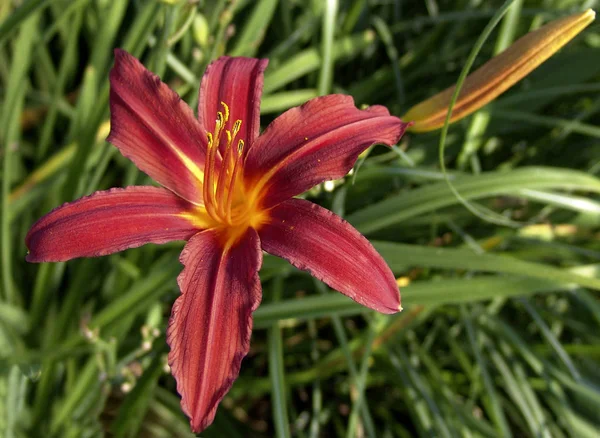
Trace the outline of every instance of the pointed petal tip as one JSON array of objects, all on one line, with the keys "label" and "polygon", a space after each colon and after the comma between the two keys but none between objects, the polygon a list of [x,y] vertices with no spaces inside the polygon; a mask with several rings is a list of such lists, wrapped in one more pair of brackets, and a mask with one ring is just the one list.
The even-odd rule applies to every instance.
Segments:
[{"label": "pointed petal tip", "polygon": [[118,59],[128,55],[131,56],[128,52],[123,49],[119,48],[114,48],[113,53],[115,58],[115,62]]},{"label": "pointed petal tip", "polygon": [[394,314],[402,311],[401,298],[400,293],[398,288],[395,284],[394,287],[390,287],[389,294],[385,302],[381,301],[381,306],[377,307],[373,309],[381,313],[388,314]]},{"label": "pointed petal tip", "polygon": [[[389,117],[394,118],[397,125],[398,132],[395,141],[390,143],[391,144],[399,143],[398,142],[403,135],[415,122],[411,120],[407,121],[403,120],[406,117],[400,117],[390,114],[388,109],[384,106],[380,105],[373,105],[368,107],[364,110],[382,117]],[[352,105],[354,105],[354,100],[351,96],[347,96],[351,98]]]},{"label": "pointed petal tip", "polygon": [[415,124],[415,122],[411,120],[407,122],[398,117],[396,117],[399,123],[398,126],[398,131],[396,140],[394,144],[397,144],[405,133],[408,131],[410,131],[411,127]]},{"label": "pointed petal tip", "polygon": [[120,48],[116,48],[113,50],[114,60],[113,66],[110,72],[111,76],[116,74],[116,70],[120,70],[121,64],[129,62],[130,63],[139,63],[139,60],[125,50]]},{"label": "pointed petal tip", "polygon": [[29,248],[28,243],[26,243],[26,244],[28,248],[28,252],[25,258],[26,262],[31,263],[40,263],[45,262],[47,261],[32,253]]}]

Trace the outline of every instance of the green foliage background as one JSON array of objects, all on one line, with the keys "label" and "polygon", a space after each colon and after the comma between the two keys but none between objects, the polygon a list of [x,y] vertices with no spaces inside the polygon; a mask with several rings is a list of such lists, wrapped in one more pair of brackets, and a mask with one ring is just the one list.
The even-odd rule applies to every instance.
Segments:
[{"label": "green foliage background", "polygon": [[[265,297],[256,315],[251,351],[243,363],[241,374],[219,409],[215,422],[202,437],[461,436],[594,437],[600,426],[600,306],[597,292],[600,288],[600,179],[600,27],[594,25],[501,98],[475,115],[450,127],[444,158],[453,184],[464,198],[518,226],[498,225],[470,213],[448,189],[438,164],[439,132],[406,136],[393,151],[379,145],[361,158],[350,177],[308,192],[305,196],[345,217],[372,240],[402,282],[404,312],[387,318],[368,311],[279,259],[266,255],[261,273]],[[455,82],[476,39],[501,5],[491,0],[347,1],[256,0],[220,1],[1,0],[0,7],[0,155],[1,169],[0,435],[10,437],[190,437],[171,376],[165,371],[165,327],[177,290],[181,243],[133,249],[107,257],[41,265],[26,264],[24,237],[33,221],[62,203],[99,189],[151,182],[107,142],[109,75],[113,47],[125,48],[166,81],[195,108],[199,81],[208,62],[223,54],[270,58],[262,105],[263,127],[280,112],[320,94],[339,92],[354,95],[357,104],[384,104],[396,115]],[[479,54],[479,65],[519,36],[554,18],[598,5],[595,1],[515,1]]]}]

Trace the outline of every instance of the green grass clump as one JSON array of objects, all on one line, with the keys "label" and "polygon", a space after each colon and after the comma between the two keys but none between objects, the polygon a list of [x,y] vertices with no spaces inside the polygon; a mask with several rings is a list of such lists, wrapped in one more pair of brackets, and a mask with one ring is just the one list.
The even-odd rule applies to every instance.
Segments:
[{"label": "green grass clump", "polygon": [[[466,436],[594,437],[600,425],[600,302],[600,178],[600,29],[595,24],[497,101],[449,128],[443,156],[450,183],[473,208],[494,216],[473,215],[450,190],[438,163],[439,133],[407,134],[393,151],[379,145],[360,158],[351,176],[308,192],[305,196],[345,217],[373,242],[400,280],[405,311],[390,317],[372,313],[275,257],[265,256],[261,275],[265,299],[256,314],[250,354],[242,363],[241,374],[219,409],[215,422],[202,436],[358,437]],[[172,86],[194,108],[200,79],[209,62],[222,54],[270,58],[261,110],[263,127],[278,114],[317,95],[338,92],[353,95],[358,104],[384,104],[397,115],[456,81],[475,43],[498,9],[497,1],[451,2],[248,0],[192,1],[10,0],[0,2],[0,150],[2,193],[0,232],[0,435],[10,437],[183,437],[191,435],[166,363],[165,328],[177,290],[181,244],[150,245],[102,258],[36,265],[26,264],[24,238],[33,221],[60,204],[97,190],[151,182],[105,140],[108,129],[108,76],[114,46],[126,49]],[[474,64],[479,65],[520,36],[555,17],[581,11],[579,1],[515,1],[483,46]]]}]

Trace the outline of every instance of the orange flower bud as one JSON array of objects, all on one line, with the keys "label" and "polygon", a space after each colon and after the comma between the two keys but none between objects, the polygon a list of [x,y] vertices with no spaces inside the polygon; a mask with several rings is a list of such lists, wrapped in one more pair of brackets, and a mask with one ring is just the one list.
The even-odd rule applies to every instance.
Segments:
[{"label": "orange flower bud", "polygon": [[[595,19],[595,12],[589,9],[584,12],[555,20],[521,38],[504,51],[490,60],[466,78],[461,89],[460,94],[453,108],[450,124],[463,118],[487,104],[512,86],[549,58],[578,34]],[[415,132],[426,132],[441,128],[444,124],[449,105],[455,90],[453,86],[412,107],[401,119],[415,122],[408,130]]]}]

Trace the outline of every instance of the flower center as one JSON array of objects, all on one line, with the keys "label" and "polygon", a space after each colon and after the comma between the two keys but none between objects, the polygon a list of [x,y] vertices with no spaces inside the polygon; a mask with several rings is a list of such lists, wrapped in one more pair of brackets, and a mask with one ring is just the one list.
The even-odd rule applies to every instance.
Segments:
[{"label": "flower center", "polygon": [[[253,225],[260,213],[256,212],[254,207],[248,203],[243,184],[243,161],[245,144],[243,139],[237,139],[242,123],[238,118],[230,129],[226,129],[230,114],[228,104],[221,102],[224,111],[218,111],[214,132],[207,133],[208,145],[204,171],[203,195],[206,212],[217,223],[227,228],[238,228],[241,233],[249,226]],[[220,163],[217,158],[220,150],[224,151]]]}]

